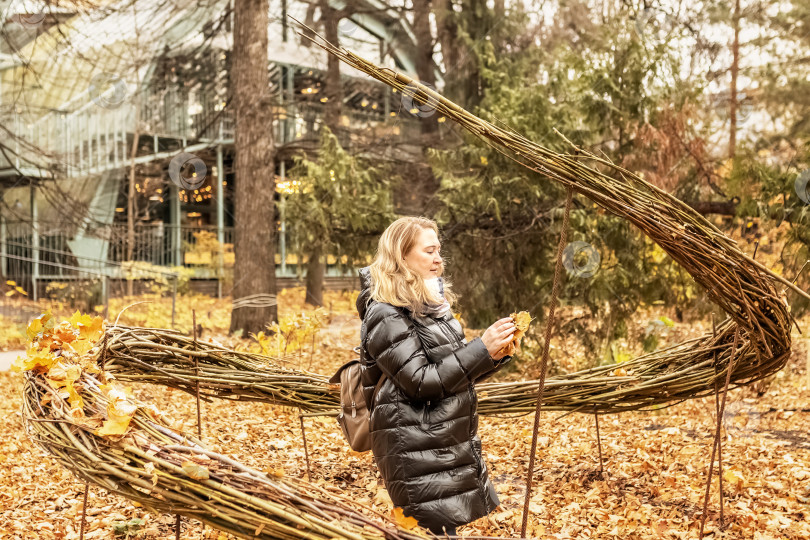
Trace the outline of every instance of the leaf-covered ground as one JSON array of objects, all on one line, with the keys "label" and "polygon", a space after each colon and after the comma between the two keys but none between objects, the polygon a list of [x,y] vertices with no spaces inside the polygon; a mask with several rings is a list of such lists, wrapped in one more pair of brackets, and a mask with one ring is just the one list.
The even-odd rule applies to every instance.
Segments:
[{"label": "leaf-covered ground", "polygon": [[[714,417],[714,399],[706,398],[651,412],[636,412],[600,418],[605,476],[601,479],[593,415],[542,413],[529,531],[536,538],[696,538],[707,474]],[[715,538],[793,539],[810,538],[810,380],[806,371],[808,350],[806,338],[794,331],[794,352],[788,367],[775,378],[761,398],[751,388],[731,391],[725,417],[724,459],[725,529],[717,528],[719,504],[716,481],[713,487],[707,531]],[[84,485],[27,439],[20,420],[20,374],[0,373],[0,414],[4,419],[0,428],[0,538],[78,538]],[[230,455],[254,468],[305,478],[307,473],[298,411],[264,404],[217,402],[203,405],[203,440],[213,449]],[[481,417],[480,430],[486,460],[502,504],[487,517],[458,529],[460,535],[519,536],[533,416],[513,418]],[[333,417],[304,419],[313,481],[339,489],[381,512],[390,513],[393,508],[375,468],[371,455],[350,452]],[[174,538],[174,516],[151,514],[125,500],[91,486],[89,496],[86,538],[113,538],[117,534],[146,539]],[[314,352],[306,348],[293,361],[299,366],[328,374],[350,355],[359,324],[350,312],[351,295],[336,297],[329,327],[321,331]],[[148,385],[138,388],[139,395],[167,412],[179,428],[193,433],[196,419],[193,398],[178,391]],[[662,342],[673,343],[708,330],[707,321],[673,325]],[[183,520],[183,538],[230,538],[193,521]],[[553,358],[581,354],[575,342],[557,338]],[[246,342],[224,338],[211,329],[212,338],[247,347]],[[643,329],[653,312],[639,318],[635,331]],[[293,300],[283,313],[302,308]],[[519,372],[505,374],[510,379],[522,377]],[[631,342],[626,348],[638,354]]]}]

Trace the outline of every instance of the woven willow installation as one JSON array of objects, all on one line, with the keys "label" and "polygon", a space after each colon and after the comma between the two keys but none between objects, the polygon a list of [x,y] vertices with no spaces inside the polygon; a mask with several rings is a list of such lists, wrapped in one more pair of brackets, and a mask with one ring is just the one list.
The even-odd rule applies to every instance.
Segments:
[{"label": "woven willow installation", "polygon": [[[427,536],[399,528],[397,522],[343,496],[337,488],[333,490],[303,480],[266,474],[249,468],[226,456],[210,451],[194,438],[170,428],[156,411],[123,396],[120,390],[110,390],[106,374],[83,370],[73,384],[80,392],[83,414],[79,418],[69,399],[61,397],[41,373],[29,370],[25,375],[23,414],[28,435],[65,467],[83,480],[139,503],[152,512],[178,514],[199,520],[215,528],[243,538],[296,540],[301,538],[323,540],[338,538],[358,540],[381,538],[415,540]],[[103,434],[98,418],[113,420],[126,419],[125,432],[119,436]]]},{"label": "woven willow installation", "polygon": [[[409,539],[423,536],[399,528],[396,522],[321,486],[290,478],[269,476],[209,450],[197,440],[170,428],[155,409],[138,403],[120,389],[115,381],[137,381],[174,387],[201,397],[264,402],[294,407],[313,414],[334,414],[338,405],[337,389],[322,375],[289,369],[275,359],[201,343],[172,330],[110,326],[77,319],[67,326],[39,325],[31,331],[32,346],[25,362],[24,419],[29,436],[80,478],[160,512],[181,514],[245,538],[280,539]],[[778,371],[789,357],[792,318],[786,300],[786,287],[806,296],[804,292],[741,252],[730,239],[691,208],[632,173],[577,148],[575,155],[555,153],[516,134],[484,121],[402,74],[382,69],[344,49],[334,47],[315,34],[312,41],[350,65],[434,108],[500,151],[543,176],[573,189],[611,212],[633,223],[687,270],[729,317],[717,326],[717,332],[624,362],[621,376],[614,375],[615,366],[596,368],[546,380],[543,402],[544,409],[612,413],[671,403],[711,394],[728,369],[735,331],[739,328],[739,344],[731,377],[732,387],[748,384]],[[479,384],[480,414],[533,412],[538,394],[537,381]]]}]

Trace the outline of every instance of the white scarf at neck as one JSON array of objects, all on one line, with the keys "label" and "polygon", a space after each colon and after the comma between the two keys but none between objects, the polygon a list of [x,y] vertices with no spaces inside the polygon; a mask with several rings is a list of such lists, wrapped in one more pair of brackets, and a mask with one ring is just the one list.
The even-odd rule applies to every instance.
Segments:
[{"label": "white scarf at neck", "polygon": [[449,311],[450,307],[448,302],[443,295],[443,284],[440,280],[440,276],[424,279],[426,285],[434,294],[435,298],[439,299],[442,303],[437,305],[431,306],[431,315],[436,316],[444,316]]}]

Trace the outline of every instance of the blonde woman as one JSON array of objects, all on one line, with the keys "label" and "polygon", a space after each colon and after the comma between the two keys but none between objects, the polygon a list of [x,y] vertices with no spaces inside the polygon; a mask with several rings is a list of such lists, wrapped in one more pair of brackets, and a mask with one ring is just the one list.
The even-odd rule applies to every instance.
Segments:
[{"label": "blonde woman", "polygon": [[436,222],[425,218],[406,217],[394,221],[381,236],[373,264],[360,270],[361,291],[356,306],[361,319],[361,357],[363,390],[368,404],[381,377],[386,376],[375,396],[370,417],[370,432],[373,455],[392,502],[434,533],[456,535],[455,528],[486,515],[498,506],[499,501],[482,456],[481,441],[477,434],[478,422],[475,382],[490,375],[512,358],[499,352],[511,341],[516,326],[511,318],[499,319],[479,337],[467,342],[460,324],[450,311],[456,297],[442,277],[444,267]]}]

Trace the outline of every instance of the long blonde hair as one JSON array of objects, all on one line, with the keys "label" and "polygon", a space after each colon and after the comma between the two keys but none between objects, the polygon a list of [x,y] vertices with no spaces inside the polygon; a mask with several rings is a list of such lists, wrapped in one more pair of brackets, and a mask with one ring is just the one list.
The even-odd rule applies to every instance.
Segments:
[{"label": "long blonde hair", "polygon": [[[405,265],[404,258],[416,245],[416,241],[420,232],[424,229],[431,229],[439,235],[438,226],[433,220],[422,217],[404,217],[398,219],[389,225],[379,239],[377,252],[369,269],[372,280],[371,296],[374,300],[409,309],[418,316],[425,315],[425,306],[429,304],[435,305],[442,301],[425,283],[424,278]],[[443,278],[444,296],[451,307],[458,297],[451,291],[451,284]],[[444,270],[444,258],[437,274],[441,276]]]}]

